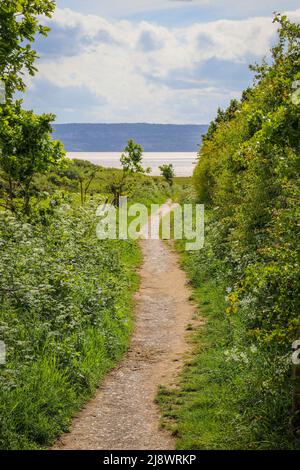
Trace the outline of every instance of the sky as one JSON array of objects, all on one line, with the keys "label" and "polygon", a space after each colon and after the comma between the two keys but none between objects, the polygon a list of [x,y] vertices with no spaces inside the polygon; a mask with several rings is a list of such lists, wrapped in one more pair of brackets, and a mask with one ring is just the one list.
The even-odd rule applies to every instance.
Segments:
[{"label": "sky", "polygon": [[218,107],[226,107],[232,98],[239,98],[242,90],[252,84],[252,74],[247,65],[263,60],[276,38],[276,27],[272,22],[273,11],[286,12],[291,19],[300,22],[300,9],[299,0],[199,0],[57,0],[57,9],[52,19],[42,21],[52,28],[48,38],[39,37],[35,45],[40,57],[37,63],[38,73],[34,78],[27,77],[28,88],[24,96],[25,107],[34,109],[36,113],[49,112],[56,114],[58,123],[79,122],[103,122],[107,123],[134,122],[188,124],[206,124],[215,116]]}]

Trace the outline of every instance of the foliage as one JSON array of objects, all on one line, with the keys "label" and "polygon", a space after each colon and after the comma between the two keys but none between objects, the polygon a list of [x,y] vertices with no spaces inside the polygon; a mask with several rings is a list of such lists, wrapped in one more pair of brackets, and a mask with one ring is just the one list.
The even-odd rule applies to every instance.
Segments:
[{"label": "foliage", "polygon": [[127,144],[121,156],[120,160],[122,168],[122,173],[119,173],[117,178],[111,179],[108,183],[108,190],[113,196],[112,204],[118,207],[119,203],[119,198],[124,195],[130,195],[133,190],[135,184],[135,180],[134,175],[142,174],[146,173],[150,171],[150,169],[145,170],[142,165],[142,160],[143,148],[130,139]]},{"label": "foliage", "polygon": [[[53,199],[57,197],[62,200],[68,203],[71,196],[71,201],[72,207],[82,204],[81,189],[81,184],[83,187],[85,205],[92,200],[101,204],[106,201],[112,201],[114,196],[110,189],[110,183],[117,181],[122,177],[122,170],[101,167],[88,161],[65,159],[62,166],[53,166],[48,173],[35,175],[33,182],[41,197],[34,199],[35,217],[37,212],[42,211],[53,204]],[[169,195],[169,187],[158,177],[153,178],[147,175],[137,173],[130,176],[130,185],[126,194],[130,202],[140,202],[146,205],[153,203],[163,202]],[[92,179],[89,185],[89,178],[94,175]],[[82,177],[82,184],[80,180]]]},{"label": "foliage", "polygon": [[[232,102],[227,111],[218,113],[218,117],[212,124],[199,152],[199,160],[194,176],[197,199],[209,209],[209,221],[206,225],[206,243],[203,253],[189,255],[188,268],[197,288],[206,282],[210,289],[208,301],[212,303],[215,295],[227,300],[207,309],[210,317],[207,329],[196,341],[205,341],[209,331],[218,342],[218,331],[212,332],[210,328],[222,328],[223,338],[215,351],[197,353],[196,364],[187,371],[197,381],[196,374],[200,374],[199,384],[210,391],[210,383],[220,381],[222,387],[216,386],[213,393],[220,394],[224,402],[206,400],[199,387],[195,394],[184,393],[186,404],[182,401],[176,419],[182,422],[180,444],[185,446],[183,431],[193,418],[187,408],[200,406],[199,419],[203,419],[202,409],[211,413],[205,424],[213,427],[207,441],[196,433],[205,431],[202,424],[188,430],[189,437],[194,436],[193,445],[208,449],[214,440],[219,440],[214,446],[228,448],[239,446],[247,448],[299,448],[299,436],[296,431],[293,435],[291,423],[298,417],[292,413],[291,344],[299,338],[300,326],[299,212],[300,126],[300,103],[295,98],[295,84],[300,76],[300,25],[291,23],[285,16],[276,15],[274,21],[280,25],[278,43],[272,48],[272,62],[253,66],[255,77],[254,85],[244,93],[240,102]],[[241,368],[236,368],[234,360],[228,368],[219,361],[228,349],[237,358],[251,346],[256,347],[257,354],[247,357]],[[209,374],[204,361],[210,356]],[[226,429],[227,438],[221,428]]]},{"label": "foliage", "polygon": [[[99,382],[127,348],[132,327],[133,292],[137,289],[138,279],[135,270],[140,261],[140,254],[136,242],[111,240],[99,241],[96,236],[96,206],[112,195],[107,190],[107,181],[120,171],[97,167],[97,174],[91,183],[85,205],[81,205],[80,185],[77,174],[91,174],[95,168],[88,162],[66,160],[64,167],[53,166],[47,174],[35,174],[33,180],[39,194],[48,194],[43,198],[36,199],[30,219],[18,218],[10,211],[0,212],[0,339],[6,342],[8,356],[7,364],[0,367],[0,449],[27,449],[49,446],[58,435],[67,430],[72,416],[92,394]],[[165,187],[160,182],[143,175],[135,175],[135,187],[130,200],[147,203],[165,201]]]},{"label": "foliage", "polygon": [[175,176],[175,172],[172,164],[166,164],[159,166],[161,173],[161,174],[170,185],[171,186],[173,185],[173,181]]},{"label": "foliage", "polygon": [[[216,206],[215,219],[222,227],[221,243],[227,247],[223,254],[224,259],[228,260],[235,272],[235,303],[247,323],[250,334],[267,345],[281,346],[286,349],[299,333],[299,266],[297,260],[299,255],[297,238],[299,219],[299,186],[300,148],[299,143],[300,121],[300,108],[291,98],[294,83],[300,72],[300,26],[292,24],[284,17],[276,16],[275,21],[280,21],[279,42],[272,50],[273,64],[254,67],[257,82],[246,100],[241,102],[233,116],[221,124],[210,139],[206,140],[202,148],[199,163],[194,175],[200,201]],[[248,299],[247,308],[242,307],[244,299]]]},{"label": "foliage", "polygon": [[37,57],[36,51],[31,47],[31,43],[34,41],[36,34],[47,35],[49,28],[41,24],[41,16],[51,17],[55,7],[55,2],[51,0],[11,0],[0,2],[0,78],[5,84],[7,97],[11,98],[15,90],[24,91],[25,85],[23,77],[26,70],[31,76],[35,74],[36,70],[34,63]]},{"label": "foliage", "polygon": [[50,133],[52,132],[51,123],[54,119],[53,115],[44,114],[40,116],[36,115],[31,111],[26,111],[21,108],[21,103],[17,102],[14,104],[8,104],[0,105],[0,195],[4,200],[4,206],[15,213],[21,212],[26,215],[30,215],[30,196],[39,194],[36,187],[34,187],[33,180],[35,175],[45,173],[54,165],[62,162],[64,155],[64,150],[61,143],[52,139]]},{"label": "foliage", "polygon": [[46,35],[48,29],[40,24],[42,15],[51,16],[56,3],[49,0],[12,0],[0,2],[0,80],[5,82],[7,102],[0,105],[0,317],[0,340],[5,342],[7,350],[7,363],[0,366],[0,449],[33,449],[49,446],[59,434],[66,431],[73,415],[91,395],[104,375],[116,362],[127,348],[132,327],[133,294],[138,284],[136,269],[140,261],[140,254],[136,242],[112,240],[99,241],[96,236],[96,205],[106,197],[116,199],[116,191],[130,191],[131,198],[140,197],[146,203],[159,202],[164,195],[164,185],[145,176],[141,165],[142,148],[130,140],[121,159],[123,171],[106,170],[86,162],[65,160],[63,145],[51,138],[53,115],[44,114],[40,116],[22,109],[20,101],[12,102],[13,93],[17,90],[25,91],[23,73],[35,74],[34,62],[37,56],[31,45],[37,33]]},{"label": "foliage", "polygon": [[0,270],[0,333],[7,346],[7,364],[0,367],[0,448],[5,449],[26,449],[49,445],[58,434],[66,430],[72,415],[91,394],[105,373],[126,349],[132,325],[132,294],[137,286],[137,277],[133,271],[139,261],[139,254],[136,244],[130,241],[99,241],[96,236],[96,206],[90,205],[73,209],[66,204],[54,210],[48,226],[25,224],[8,213],[0,213],[0,241],[1,247]]},{"label": "foliage", "polygon": [[93,182],[101,171],[99,166],[89,163],[91,162],[76,159],[68,168],[65,174],[72,180],[76,180],[79,182],[81,203],[82,205],[86,204],[88,192]]},{"label": "foliage", "polygon": [[126,173],[144,173],[145,171],[142,165],[142,159],[143,149],[140,145],[135,143],[134,141],[130,139],[127,144],[125,148],[124,153],[122,154],[120,159],[123,170]]},{"label": "foliage", "polygon": [[181,253],[183,264],[188,273],[193,290],[192,300],[199,302],[198,318],[201,324],[192,333],[192,344],[193,352],[186,363],[177,387],[168,388],[162,387],[157,398],[163,413],[163,423],[177,438],[177,449],[187,450],[196,449],[204,450],[261,449],[292,449],[299,448],[300,442],[291,431],[290,424],[292,401],[292,384],[285,381],[290,368],[289,356],[267,354],[258,347],[254,340],[245,341],[245,326],[238,315],[230,316],[225,313],[232,287],[226,283],[226,269],[223,262],[217,259],[214,254],[216,230],[212,211],[207,213],[206,229],[208,234],[205,251],[190,253],[184,251],[184,243],[177,243],[177,247]]}]

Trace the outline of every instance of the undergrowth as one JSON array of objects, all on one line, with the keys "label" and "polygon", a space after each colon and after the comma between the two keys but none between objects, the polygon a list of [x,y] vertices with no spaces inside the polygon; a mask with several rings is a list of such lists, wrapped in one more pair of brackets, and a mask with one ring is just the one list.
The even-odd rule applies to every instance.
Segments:
[{"label": "undergrowth", "polygon": [[97,239],[95,231],[95,207],[79,208],[63,207],[54,212],[48,226],[34,225],[18,221],[7,213],[0,213],[0,241],[1,247],[0,270],[0,331],[7,348],[7,364],[0,366],[0,449],[25,449],[46,447],[61,433],[67,430],[72,416],[92,394],[104,374],[115,364],[127,347],[132,328],[133,292],[137,289],[138,279],[135,269],[140,261],[140,255],[136,242],[111,240],[101,241]]}]

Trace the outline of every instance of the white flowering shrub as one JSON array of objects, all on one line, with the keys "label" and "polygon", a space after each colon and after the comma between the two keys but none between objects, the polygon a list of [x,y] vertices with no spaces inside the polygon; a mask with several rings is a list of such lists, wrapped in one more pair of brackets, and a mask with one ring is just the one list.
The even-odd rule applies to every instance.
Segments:
[{"label": "white flowering shrub", "polygon": [[66,207],[55,210],[47,225],[22,223],[7,213],[0,213],[0,340],[6,343],[6,364],[0,366],[0,447],[4,449],[37,447],[46,445],[65,429],[71,415],[91,392],[105,372],[125,349],[131,328],[130,307],[131,295],[136,285],[136,277],[132,269],[138,261],[137,245],[130,241],[98,241],[95,230],[95,208],[91,206],[74,210]]}]

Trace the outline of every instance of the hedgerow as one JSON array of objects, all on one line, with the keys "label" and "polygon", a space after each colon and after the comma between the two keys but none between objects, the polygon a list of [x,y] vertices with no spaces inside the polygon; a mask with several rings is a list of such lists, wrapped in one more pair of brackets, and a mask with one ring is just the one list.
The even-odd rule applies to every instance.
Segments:
[{"label": "hedgerow", "polygon": [[113,240],[101,241],[96,238],[96,209],[91,203],[83,208],[64,205],[56,209],[46,225],[25,222],[17,219],[9,212],[0,212],[0,333],[7,350],[7,363],[0,367],[0,449],[24,449],[42,447],[51,443],[55,437],[67,429],[72,415],[92,393],[105,373],[118,359],[126,349],[132,326],[132,295],[137,286],[135,268],[139,262],[139,252],[135,242]]},{"label": "hedgerow", "polygon": [[[239,102],[233,101],[225,112],[220,110],[204,139],[194,177],[198,203],[206,203],[207,215],[205,246],[202,252],[185,256],[185,262],[207,321],[205,327],[196,337],[195,359],[184,371],[179,390],[171,392],[176,397],[169,399],[167,394],[160,394],[166,415],[171,412],[180,448],[299,448],[299,410],[292,405],[294,387],[299,387],[292,378],[292,343],[300,337],[299,201],[300,139],[300,104],[299,95],[300,61],[300,25],[291,23],[285,16],[276,15],[274,22],[280,23],[279,40],[272,50],[272,62],[252,67],[256,74],[253,87],[246,90]],[[186,389],[186,383],[192,383],[191,391]]]},{"label": "hedgerow", "polygon": [[235,108],[235,112],[227,115],[216,127],[214,133],[206,138],[201,150],[199,163],[194,176],[198,189],[199,199],[216,207],[214,220],[221,226],[218,243],[224,246],[223,259],[228,262],[234,274],[233,292],[229,298],[228,313],[240,312],[247,324],[249,333],[267,347],[271,346],[287,348],[299,333],[299,309],[300,305],[299,288],[299,251],[298,247],[299,221],[300,106],[298,101],[293,99],[294,85],[300,77],[300,26],[289,22],[286,17],[276,16],[275,21],[280,22],[279,42],[272,50],[273,64],[253,67],[257,74],[255,85]]}]

